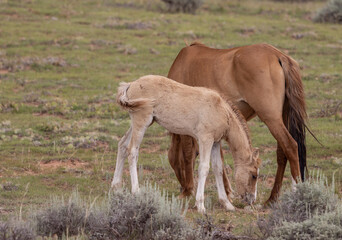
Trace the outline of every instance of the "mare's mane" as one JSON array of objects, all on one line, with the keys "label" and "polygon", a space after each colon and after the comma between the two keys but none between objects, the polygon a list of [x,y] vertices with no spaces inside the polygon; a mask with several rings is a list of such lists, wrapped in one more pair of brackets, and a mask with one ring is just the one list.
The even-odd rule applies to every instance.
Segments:
[{"label": "mare's mane", "polygon": [[200,42],[196,41],[194,43],[193,41],[190,45],[190,46],[199,45],[207,47],[207,46]]}]

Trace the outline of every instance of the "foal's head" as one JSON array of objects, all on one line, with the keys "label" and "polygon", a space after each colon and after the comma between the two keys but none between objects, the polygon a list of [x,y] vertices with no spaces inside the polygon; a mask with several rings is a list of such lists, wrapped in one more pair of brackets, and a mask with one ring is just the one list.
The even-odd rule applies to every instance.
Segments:
[{"label": "foal's head", "polygon": [[257,182],[259,171],[259,167],[261,163],[261,159],[259,157],[259,150],[254,148],[252,153],[249,157],[250,160],[245,164],[241,165],[243,164],[237,166],[235,172],[235,180],[237,193],[249,204],[251,204],[256,201],[257,189]]}]

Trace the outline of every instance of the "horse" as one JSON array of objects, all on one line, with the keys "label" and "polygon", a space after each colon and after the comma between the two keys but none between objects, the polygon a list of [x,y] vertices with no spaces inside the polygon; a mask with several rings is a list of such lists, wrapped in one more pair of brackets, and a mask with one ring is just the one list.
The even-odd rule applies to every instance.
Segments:
[{"label": "horse", "polygon": [[[266,204],[276,201],[279,195],[287,162],[289,160],[292,178],[294,184],[301,180],[304,181],[306,165],[305,124],[307,117],[303,86],[298,63],[293,59],[269,44],[259,44],[226,49],[218,49],[210,48],[200,43],[195,42],[181,50],[174,61],[168,73],[168,78],[187,85],[205,87],[215,90],[226,99],[234,103],[247,121],[251,119],[257,115],[267,126],[272,135],[277,141],[277,170],[274,185],[270,196],[266,202]],[[171,146],[168,153],[169,162],[174,170],[183,190],[181,196],[187,196],[193,193],[193,165],[198,149],[196,141],[190,136],[171,134]],[[223,177],[226,193],[230,193],[227,175],[224,170]]]},{"label": "horse", "polygon": [[145,132],[152,123],[156,122],[174,134],[188,135],[196,139],[199,145],[200,159],[198,170],[198,184],[196,196],[196,209],[201,213],[205,213],[204,200],[204,188],[210,165],[210,158],[215,178],[220,202],[227,211],[235,210],[226,193],[222,177],[223,169],[220,152],[220,139],[226,140],[231,149],[234,160],[236,188],[238,193],[247,203],[251,204],[256,200],[258,175],[261,162],[258,149],[252,147],[246,122],[237,109],[232,107],[215,91],[206,88],[186,86],[165,77],[153,75],[146,75],[130,83],[120,83],[117,94],[117,102],[121,107],[129,112],[131,123],[129,129],[119,142],[116,165],[113,179],[111,185],[112,189],[121,189],[124,160],[128,158],[131,181],[131,190],[133,194],[139,191],[139,186],[137,172],[137,164],[139,148]]}]

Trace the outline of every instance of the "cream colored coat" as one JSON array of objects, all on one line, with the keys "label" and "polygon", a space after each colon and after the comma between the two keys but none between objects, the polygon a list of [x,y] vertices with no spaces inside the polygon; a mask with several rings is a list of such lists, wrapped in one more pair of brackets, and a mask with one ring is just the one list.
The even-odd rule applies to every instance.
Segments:
[{"label": "cream colored coat", "polygon": [[236,168],[235,179],[238,193],[244,197],[247,202],[252,203],[256,198],[256,187],[259,163],[258,152],[252,149],[246,123],[236,110],[223,100],[217,92],[204,88],[187,86],[161,76],[147,75],[131,83],[121,83],[117,96],[117,102],[125,109],[129,110],[131,121],[131,127],[120,141],[115,172],[111,187],[117,188],[121,186],[124,159],[128,156],[132,187],[132,193],[139,191],[137,172],[137,162],[139,147],[146,129],[155,121],[172,133],[193,136],[199,144],[200,157],[198,186],[196,196],[196,206],[200,212],[205,212],[204,203],[204,187],[209,168],[209,163],[211,159],[216,181],[220,201],[227,210],[235,210],[225,193],[222,177],[222,163],[220,157],[220,143],[221,139],[227,140],[232,152]]}]

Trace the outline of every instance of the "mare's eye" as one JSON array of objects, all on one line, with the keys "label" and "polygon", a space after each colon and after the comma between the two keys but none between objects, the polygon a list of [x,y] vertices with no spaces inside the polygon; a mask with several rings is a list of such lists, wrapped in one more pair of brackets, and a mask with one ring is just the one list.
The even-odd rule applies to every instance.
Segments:
[{"label": "mare's eye", "polygon": [[257,176],[256,175],[252,175],[252,177],[255,181],[257,178]]}]

